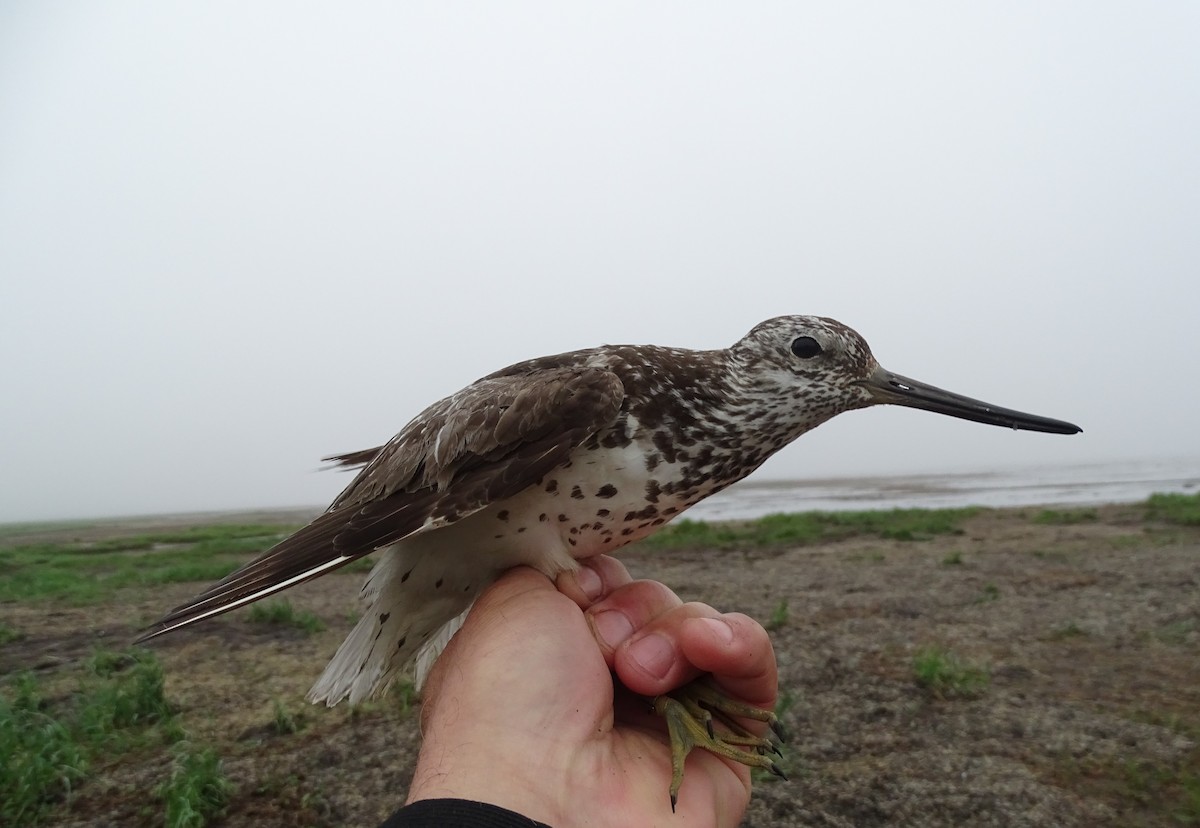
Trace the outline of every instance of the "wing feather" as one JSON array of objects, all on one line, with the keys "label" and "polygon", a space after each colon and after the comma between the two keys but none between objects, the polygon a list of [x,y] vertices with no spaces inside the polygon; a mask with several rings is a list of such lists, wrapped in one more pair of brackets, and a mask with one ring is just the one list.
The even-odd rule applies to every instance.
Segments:
[{"label": "wing feather", "polygon": [[324,457],[321,461],[333,464],[329,468],[345,470],[364,466],[373,460],[385,446],[378,446],[373,448]]},{"label": "wing feather", "polygon": [[170,612],[138,638],[144,640],[247,604],[330,571],[413,534],[448,525],[532,485],[569,458],[573,450],[616,419],[625,394],[618,376],[604,369],[569,365],[487,377],[426,409],[385,446],[328,458],[345,465],[368,463],[322,516],[189,601]]}]

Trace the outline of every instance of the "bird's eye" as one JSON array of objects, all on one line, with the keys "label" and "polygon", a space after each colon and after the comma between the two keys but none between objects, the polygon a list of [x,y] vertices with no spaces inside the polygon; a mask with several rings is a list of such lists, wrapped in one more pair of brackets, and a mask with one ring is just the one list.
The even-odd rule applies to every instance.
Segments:
[{"label": "bird's eye", "polygon": [[801,336],[792,341],[791,346],[792,353],[796,356],[805,359],[809,359],[821,354],[823,349],[819,342],[812,337],[806,336]]}]

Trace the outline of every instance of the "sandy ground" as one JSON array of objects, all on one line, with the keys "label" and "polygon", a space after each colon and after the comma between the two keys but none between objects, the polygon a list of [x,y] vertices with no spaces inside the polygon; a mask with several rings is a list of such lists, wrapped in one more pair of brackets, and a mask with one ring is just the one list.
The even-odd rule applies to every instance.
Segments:
[{"label": "sandy ground", "polygon": [[[1038,509],[987,511],[964,522],[964,534],[907,542],[860,538],[801,548],[667,551],[631,549],[623,558],[638,576],[663,580],[684,598],[742,611],[766,622],[784,599],[788,619],[773,631],[791,740],[785,761],[792,781],[757,784],[745,826],[1106,826],[1195,824],[1200,818],[1200,530],[1145,523],[1138,507],[1106,507],[1091,522],[1048,526],[1032,520]],[[216,745],[235,788],[224,826],[374,825],[403,801],[418,746],[416,715],[394,697],[355,710],[310,708],[302,697],[350,627],[362,574],[336,574],[292,590],[291,602],[320,616],[329,628],[310,637],[300,631],[252,624],[237,612],[153,643],[167,671],[167,691],[192,737]],[[0,647],[0,675],[30,667],[46,674],[66,669],[97,647],[123,647],[136,627],[194,593],[198,585],[178,584],[147,594],[121,594],[109,605],[80,608],[2,605],[4,621],[26,637]],[[165,774],[166,750],[99,766],[53,825],[160,825],[161,813],[147,807],[147,790]],[[987,668],[991,683],[973,698],[938,697],[914,681],[913,654],[934,645]],[[301,732],[281,736],[270,730],[275,700],[302,719]]]}]

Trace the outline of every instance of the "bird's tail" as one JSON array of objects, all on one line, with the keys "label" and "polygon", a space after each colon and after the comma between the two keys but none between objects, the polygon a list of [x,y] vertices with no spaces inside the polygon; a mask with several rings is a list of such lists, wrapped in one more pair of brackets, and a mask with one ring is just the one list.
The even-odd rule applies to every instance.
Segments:
[{"label": "bird's tail", "polygon": [[479,578],[479,570],[474,571],[475,581],[467,581],[466,568],[444,566],[453,556],[423,554],[403,543],[384,550],[361,591],[367,609],[308,694],[309,701],[332,706],[345,699],[354,704],[381,695],[414,660],[417,667],[416,683],[419,688],[434,660],[452,636],[477,595],[496,577]]}]

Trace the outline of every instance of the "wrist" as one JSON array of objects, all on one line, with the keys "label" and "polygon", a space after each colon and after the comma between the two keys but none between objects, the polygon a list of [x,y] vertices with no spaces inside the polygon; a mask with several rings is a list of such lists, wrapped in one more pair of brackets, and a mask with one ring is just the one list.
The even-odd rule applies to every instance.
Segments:
[{"label": "wrist", "polygon": [[566,828],[572,823],[565,796],[569,793],[567,761],[548,750],[550,740],[544,739],[536,743],[511,734],[495,733],[486,736],[474,727],[471,733],[455,738],[456,734],[442,732],[435,738],[426,738],[422,745],[407,799],[407,803],[435,799],[464,799],[496,805],[556,828]]}]

